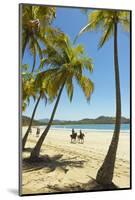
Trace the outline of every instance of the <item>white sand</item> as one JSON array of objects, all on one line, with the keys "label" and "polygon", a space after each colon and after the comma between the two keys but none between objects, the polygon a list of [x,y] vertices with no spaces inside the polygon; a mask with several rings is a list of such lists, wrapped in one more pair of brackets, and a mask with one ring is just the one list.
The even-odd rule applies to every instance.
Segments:
[{"label": "white sand", "polygon": [[[72,133],[67,130],[53,130],[52,128],[49,132],[45,140],[41,150],[41,155],[48,155],[52,161],[47,163],[37,164],[34,166],[24,163],[22,183],[23,187],[23,193],[44,193],[53,192],[68,191],[72,191],[83,184],[87,183],[94,178],[95,180],[97,171],[101,165],[106,154],[112,137],[112,133],[104,132],[89,132],[85,133],[85,141],[83,145],[78,143],[74,144],[70,143],[70,136],[68,136]],[[130,137],[129,133],[121,133],[119,143],[116,162],[113,182],[120,188],[126,188],[130,187]],[[26,145],[27,148],[32,148],[35,144],[38,139],[35,135],[36,129],[37,128],[33,128]],[[28,157],[30,153],[28,152],[24,152],[22,157]],[[26,126],[23,130],[23,134],[26,132]],[[43,129],[41,129],[42,134]]]}]

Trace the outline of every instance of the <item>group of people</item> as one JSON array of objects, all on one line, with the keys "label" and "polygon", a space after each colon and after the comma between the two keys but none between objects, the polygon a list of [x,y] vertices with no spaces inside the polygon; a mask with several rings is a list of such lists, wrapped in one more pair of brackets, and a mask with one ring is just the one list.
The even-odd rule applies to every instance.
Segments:
[{"label": "group of people", "polygon": [[[36,137],[38,137],[40,134],[40,128],[38,126],[36,133]],[[32,127],[30,130],[30,133],[32,133]]]},{"label": "group of people", "polygon": [[71,143],[76,143],[76,139],[78,139],[78,142],[82,144],[84,143],[84,137],[85,137],[84,133],[82,133],[81,129],[79,135],[77,135],[77,134],[74,130],[73,128],[72,130],[72,134],[70,135],[71,139]]},{"label": "group of people", "polygon": [[[85,137],[84,133],[82,133],[81,129],[78,136],[74,129],[72,129],[72,134],[70,135],[71,139],[71,143],[76,143],[77,138],[78,140],[78,142],[82,144],[84,143],[84,137]],[[38,137],[40,134],[40,129],[38,126],[36,133],[36,137]],[[32,133],[32,129],[30,129],[30,133]]]}]

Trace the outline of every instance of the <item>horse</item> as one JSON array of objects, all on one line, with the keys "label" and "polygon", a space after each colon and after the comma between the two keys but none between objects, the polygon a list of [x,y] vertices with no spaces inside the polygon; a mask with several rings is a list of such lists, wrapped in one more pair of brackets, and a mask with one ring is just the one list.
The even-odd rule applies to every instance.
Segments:
[{"label": "horse", "polygon": [[73,133],[70,135],[71,139],[71,143],[75,143],[76,141],[77,133],[73,132],[75,133]]},{"label": "horse", "polygon": [[84,135],[85,137],[84,133],[80,132],[80,135],[78,135],[78,142],[82,144],[84,143]]}]

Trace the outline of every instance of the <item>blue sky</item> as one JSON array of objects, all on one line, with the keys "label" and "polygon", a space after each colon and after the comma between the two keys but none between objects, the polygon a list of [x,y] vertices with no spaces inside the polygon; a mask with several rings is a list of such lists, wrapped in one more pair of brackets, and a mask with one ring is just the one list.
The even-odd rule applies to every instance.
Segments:
[{"label": "blue sky", "polygon": [[[97,48],[99,40],[101,35],[100,32],[92,32],[90,33],[85,33],[77,40],[77,44],[80,43],[84,45],[87,55],[93,59],[94,67],[93,73],[89,76],[94,83],[94,91],[91,97],[90,103],[87,102],[80,88],[79,88],[75,82],[73,99],[71,103],[68,99],[65,88],[62,95],[55,115],[55,119],[74,120],[85,118],[95,118],[102,115],[109,116],[115,116],[115,83],[114,74],[113,41],[113,37],[104,45],[102,49],[98,50]],[[130,47],[129,34],[124,32],[119,26],[118,43],[118,51],[120,71],[121,90],[122,102],[122,116],[129,117],[130,115]],[[54,26],[59,27],[63,31],[70,37],[72,42],[78,33],[82,27],[84,27],[87,23],[87,16],[80,11],[80,9],[68,8],[57,8],[56,18],[53,23]],[[35,117],[35,119],[49,118],[53,109],[54,103],[45,105],[43,101],[41,101],[37,110]],[[35,104],[32,99],[26,111],[22,114],[29,116],[31,116]],[[23,63],[27,63],[32,64],[32,57],[26,49],[24,57]]]}]

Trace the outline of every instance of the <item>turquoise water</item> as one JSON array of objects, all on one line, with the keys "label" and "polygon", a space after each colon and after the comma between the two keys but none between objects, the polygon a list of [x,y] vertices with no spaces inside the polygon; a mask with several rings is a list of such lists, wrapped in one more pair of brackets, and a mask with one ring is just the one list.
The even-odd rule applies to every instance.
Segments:
[{"label": "turquoise water", "polygon": [[[73,124],[71,125],[53,125],[52,128],[57,129],[55,128],[64,129],[70,129],[70,131],[73,127],[75,130],[81,129],[83,130],[86,129],[84,130],[94,131],[92,130],[99,131],[113,131],[114,129],[114,124],[83,124],[79,125],[77,124]],[[129,132],[130,128],[130,124],[121,124],[121,131],[128,132]]]}]

